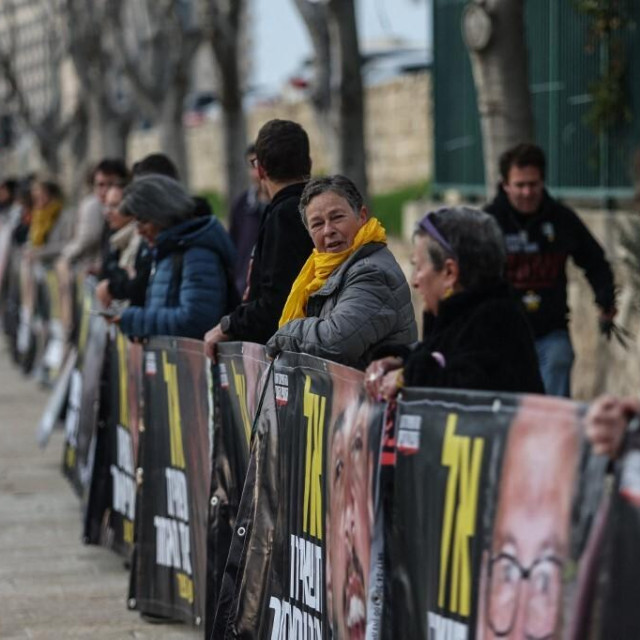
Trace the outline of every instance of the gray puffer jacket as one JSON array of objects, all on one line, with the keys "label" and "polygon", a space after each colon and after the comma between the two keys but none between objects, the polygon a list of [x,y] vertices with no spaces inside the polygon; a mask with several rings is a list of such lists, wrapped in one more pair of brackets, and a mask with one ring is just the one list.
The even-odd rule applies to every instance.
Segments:
[{"label": "gray puffer jacket", "polygon": [[373,358],[400,345],[407,345],[417,340],[417,330],[409,286],[404,275],[390,250],[383,243],[371,243],[362,247],[343,263],[327,280],[322,288],[310,296],[307,306],[307,318],[292,320],[277,331],[267,344],[267,351],[272,357],[281,351],[301,352],[324,358],[363,370]]}]

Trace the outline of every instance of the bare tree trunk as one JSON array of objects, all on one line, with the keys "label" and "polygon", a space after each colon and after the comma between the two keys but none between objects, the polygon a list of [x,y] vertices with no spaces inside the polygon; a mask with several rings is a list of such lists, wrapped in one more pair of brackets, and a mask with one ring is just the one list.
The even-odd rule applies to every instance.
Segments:
[{"label": "bare tree trunk", "polygon": [[336,67],[338,71],[337,114],[338,171],[353,180],[366,200],[368,191],[368,184],[366,170],[366,160],[364,118],[364,95],[361,71],[361,62],[354,2],[342,0],[330,0],[328,5],[330,17],[330,32],[335,53]]},{"label": "bare tree trunk", "polygon": [[189,171],[185,135],[182,119],[183,107],[187,84],[186,82],[180,85],[174,82],[167,90],[161,108],[158,123],[160,130],[160,146],[173,160],[178,170],[181,179],[185,184],[189,184]]},{"label": "bare tree trunk", "polygon": [[468,5],[463,20],[463,28],[471,60],[482,132],[485,181],[488,197],[493,194],[499,179],[498,161],[500,154],[510,147],[522,142],[531,141],[534,135],[534,126],[529,86],[528,55],[525,37],[524,14],[524,0],[486,0],[483,6],[473,1]]},{"label": "bare tree trunk", "polygon": [[220,94],[223,113],[223,130],[225,153],[225,167],[227,199],[230,205],[247,186],[247,174],[245,166],[246,130],[246,121],[242,100],[244,91],[240,51],[239,46],[242,29],[242,22],[245,6],[244,0],[237,0],[233,2],[225,2],[221,0],[207,0],[207,10],[208,30],[220,82]]},{"label": "bare tree trunk", "polygon": [[329,162],[329,169],[333,171],[335,167],[339,167],[339,161],[336,126],[332,111],[332,99],[331,78],[332,66],[328,11],[326,4],[304,0],[294,0],[308,31],[314,51],[314,79],[309,98],[322,136]]},{"label": "bare tree trunk", "polygon": [[126,161],[130,123],[123,121],[122,119],[111,116],[106,118],[101,124],[102,134],[102,151],[104,157],[119,158]]},{"label": "bare tree trunk", "polygon": [[245,154],[247,139],[245,114],[241,105],[236,106],[228,105],[223,108],[225,159],[225,166],[228,202],[230,206],[246,187],[247,183],[246,177]]},{"label": "bare tree trunk", "polygon": [[[69,52],[75,67],[87,105],[86,111],[88,139],[87,148],[89,161],[94,162],[101,158],[108,157],[126,158],[127,142],[134,115],[134,105],[123,97],[122,71],[113,64],[115,46],[110,31],[110,25],[105,13],[106,3],[97,4],[87,0],[63,0],[61,7],[66,25]],[[78,149],[83,145],[77,144]]]},{"label": "bare tree trunk", "polygon": [[309,98],[323,135],[330,162],[330,171],[342,173],[352,179],[367,200],[368,182],[366,172],[366,160],[364,118],[364,93],[361,72],[361,62],[354,2],[350,0],[330,0],[324,3],[307,0],[294,0],[309,32],[315,54],[315,81]]},{"label": "bare tree trunk", "polygon": [[87,148],[90,162],[97,162],[104,157],[126,159],[130,121],[114,115],[99,96],[91,95],[88,100],[88,134],[89,138]]}]

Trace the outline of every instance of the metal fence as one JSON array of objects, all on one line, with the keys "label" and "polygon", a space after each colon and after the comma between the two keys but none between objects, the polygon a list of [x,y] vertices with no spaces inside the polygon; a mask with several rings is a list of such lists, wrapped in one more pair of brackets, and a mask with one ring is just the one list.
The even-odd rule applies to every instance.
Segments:
[{"label": "metal fence", "polygon": [[[548,159],[547,183],[556,195],[586,199],[627,198],[632,195],[632,158],[640,147],[640,1],[628,2],[636,26],[624,30],[625,59],[627,63],[626,79],[632,119],[597,137],[584,120],[592,101],[589,88],[606,63],[606,46],[597,47],[592,54],[587,51],[589,42],[588,19],[576,11],[571,0],[527,0],[526,5],[526,29],[529,54],[530,80],[537,142],[545,149]],[[464,194],[482,196],[484,192],[484,172],[482,146],[475,91],[468,54],[462,38],[461,27],[462,11],[468,0],[434,0],[434,85],[435,133],[435,190],[456,189]]]}]

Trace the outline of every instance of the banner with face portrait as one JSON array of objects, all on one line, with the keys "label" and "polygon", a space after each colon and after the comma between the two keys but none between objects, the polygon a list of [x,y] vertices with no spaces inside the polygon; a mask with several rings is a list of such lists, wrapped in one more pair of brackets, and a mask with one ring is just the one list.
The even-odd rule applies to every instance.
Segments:
[{"label": "banner with face portrait", "polygon": [[144,348],[143,383],[144,423],[139,446],[140,486],[137,496],[134,593],[135,605],[141,612],[200,625],[204,614],[206,563],[207,502],[210,479],[210,439],[209,364],[204,356],[202,342],[187,339],[153,338]]},{"label": "banner with face portrait", "polygon": [[142,400],[142,346],[131,342],[112,325],[110,329],[108,353],[103,374],[105,399],[101,404],[102,428],[98,429],[95,458],[85,519],[84,542],[109,547],[126,556],[130,555],[134,540],[134,531],[137,457]]},{"label": "banner with face portrait", "polygon": [[[615,480],[608,511],[606,515],[606,528],[602,527],[601,543],[598,549],[599,572],[604,576],[600,604],[601,609],[599,638],[633,638],[640,637],[640,617],[638,613],[638,593],[640,593],[640,521],[640,433],[637,429],[637,417],[635,428],[628,434],[623,452],[616,464]],[[593,614],[593,610],[597,610],[592,599],[589,613]]]},{"label": "banner with face portrait", "polygon": [[65,437],[62,466],[63,472],[69,479],[81,497],[86,500],[91,479],[95,449],[95,439],[100,403],[100,385],[107,343],[108,325],[102,317],[90,313],[98,308],[93,294],[95,282],[85,281],[86,314],[83,318],[83,333],[81,333],[76,364],[70,376],[65,425]]},{"label": "banner with face portrait", "polygon": [[362,392],[363,373],[302,354],[284,353],[276,360],[256,423],[255,439],[235,528],[211,638],[321,638],[378,637],[380,612],[383,548],[376,516],[378,500],[376,491],[383,407],[371,405]]},{"label": "banner with face portrait", "polygon": [[251,343],[222,343],[218,346],[217,363],[214,367],[214,381],[213,390],[214,402],[213,451],[207,539],[207,588],[206,633],[210,632],[213,621],[241,496],[248,468],[251,433],[258,407],[262,397],[270,363],[263,345]]},{"label": "banner with face portrait", "polygon": [[581,434],[579,406],[563,399],[410,389],[398,406],[396,421],[397,454],[393,518],[395,534],[392,543],[393,625],[397,637],[435,640],[571,638],[576,622],[576,595],[589,578],[581,562],[588,547],[588,531],[599,506],[599,494],[592,500],[585,498],[585,485],[603,486],[604,464],[591,465]]}]

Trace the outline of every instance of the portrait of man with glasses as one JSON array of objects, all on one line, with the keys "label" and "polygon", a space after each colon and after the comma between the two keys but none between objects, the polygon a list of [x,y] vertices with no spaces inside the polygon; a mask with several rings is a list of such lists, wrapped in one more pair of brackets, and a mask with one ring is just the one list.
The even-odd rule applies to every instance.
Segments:
[{"label": "portrait of man with glasses", "polygon": [[538,397],[525,397],[515,415],[508,435],[496,505],[495,517],[490,547],[484,554],[482,579],[480,584],[477,639],[482,640],[507,639],[516,640],[550,640],[561,637],[563,578],[569,550],[571,511],[580,445],[577,415],[573,406],[561,400]]}]

